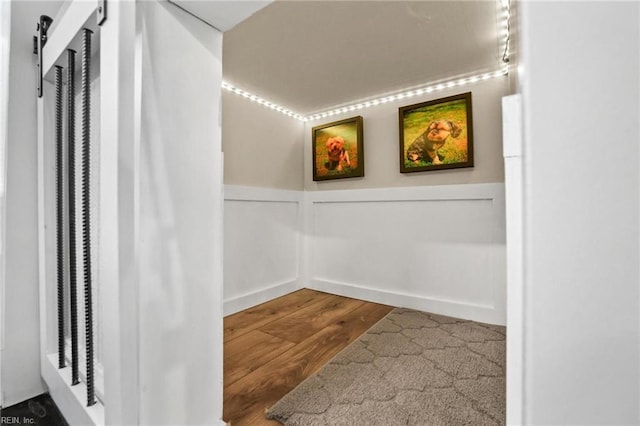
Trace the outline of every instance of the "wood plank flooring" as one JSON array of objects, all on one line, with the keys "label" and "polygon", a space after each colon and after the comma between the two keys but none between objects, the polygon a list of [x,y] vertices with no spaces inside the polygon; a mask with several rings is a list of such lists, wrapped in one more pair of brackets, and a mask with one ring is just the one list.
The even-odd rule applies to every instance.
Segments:
[{"label": "wood plank flooring", "polygon": [[336,354],[362,334],[394,308],[389,306],[366,302],[306,289],[304,289],[224,318],[224,420],[232,426],[275,426],[281,423],[266,420],[263,412],[306,378],[317,371]]}]

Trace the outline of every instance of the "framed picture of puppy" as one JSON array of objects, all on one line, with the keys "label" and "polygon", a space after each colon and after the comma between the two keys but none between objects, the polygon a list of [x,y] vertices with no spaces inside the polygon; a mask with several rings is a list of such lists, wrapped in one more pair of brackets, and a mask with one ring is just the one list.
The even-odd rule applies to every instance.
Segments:
[{"label": "framed picture of puppy", "polygon": [[405,173],[469,167],[473,167],[473,142],[472,101],[471,92],[407,106],[399,108],[399,133],[400,172]]},{"label": "framed picture of puppy", "polygon": [[335,179],[358,177],[364,176],[363,124],[362,116],[355,117],[317,126],[312,129],[313,171],[313,181],[321,181]]}]

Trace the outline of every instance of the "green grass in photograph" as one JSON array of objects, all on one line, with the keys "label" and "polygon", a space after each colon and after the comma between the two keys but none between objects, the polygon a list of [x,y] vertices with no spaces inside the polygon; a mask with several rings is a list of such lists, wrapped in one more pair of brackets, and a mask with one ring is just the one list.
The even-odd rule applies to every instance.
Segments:
[{"label": "green grass in photograph", "polygon": [[[465,100],[458,100],[436,105],[428,106],[410,111],[405,113],[403,122],[404,124],[404,149],[405,155],[408,148],[414,141],[419,136],[425,131],[430,123],[435,120],[447,120],[452,122],[459,126],[462,130],[458,138],[449,137],[443,146],[438,152],[443,158],[443,164],[454,164],[468,161],[468,150],[466,120],[466,107]],[[431,166],[431,162],[420,161],[417,163],[407,160],[404,155],[405,168]]]}]

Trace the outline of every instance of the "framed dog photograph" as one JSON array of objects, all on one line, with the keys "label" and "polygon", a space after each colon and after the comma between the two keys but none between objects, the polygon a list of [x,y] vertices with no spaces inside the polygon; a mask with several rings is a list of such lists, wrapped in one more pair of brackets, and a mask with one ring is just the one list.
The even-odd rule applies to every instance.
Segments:
[{"label": "framed dog photograph", "polygon": [[363,124],[363,120],[361,116],[341,120],[312,128],[313,171],[313,181],[319,181],[364,176]]},{"label": "framed dog photograph", "polygon": [[400,173],[406,173],[456,168],[473,167],[473,139],[472,106],[471,92],[399,108],[399,133]]}]

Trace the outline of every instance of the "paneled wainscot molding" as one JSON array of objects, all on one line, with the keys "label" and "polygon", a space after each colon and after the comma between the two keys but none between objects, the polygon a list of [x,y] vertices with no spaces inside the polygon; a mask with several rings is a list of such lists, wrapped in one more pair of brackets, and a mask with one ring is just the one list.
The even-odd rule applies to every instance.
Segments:
[{"label": "paneled wainscot molding", "polygon": [[225,258],[224,311],[226,315],[304,287],[360,299],[503,325],[506,321],[506,301],[504,183],[453,185],[329,191],[291,191],[233,186],[225,186]]}]

